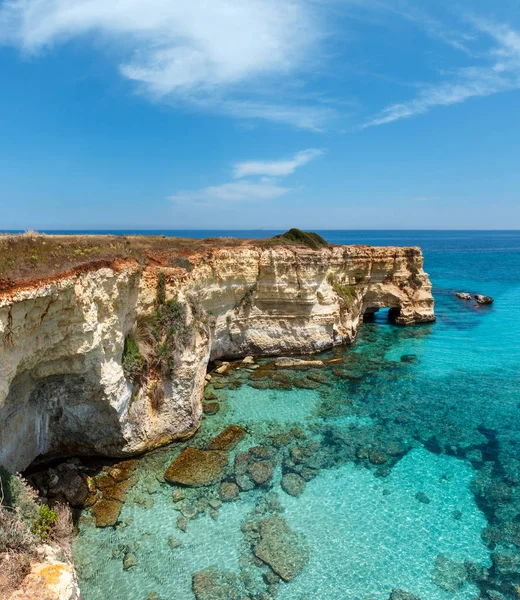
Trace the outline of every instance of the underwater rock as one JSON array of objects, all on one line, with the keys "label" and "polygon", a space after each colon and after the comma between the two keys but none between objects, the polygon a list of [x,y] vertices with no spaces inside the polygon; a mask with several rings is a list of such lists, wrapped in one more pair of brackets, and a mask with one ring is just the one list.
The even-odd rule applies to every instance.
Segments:
[{"label": "underwater rock", "polygon": [[273,474],[273,469],[270,463],[263,461],[255,462],[250,465],[248,469],[249,474],[254,483],[259,486],[264,484],[272,478]]},{"label": "underwater rock", "polygon": [[415,595],[405,591],[397,589],[393,590],[392,591],[389,600],[421,600],[421,598]]},{"label": "underwater rock", "polygon": [[415,495],[416,500],[421,503],[425,504],[429,504],[430,502],[430,500],[428,496],[423,492],[417,492]]},{"label": "underwater rock", "polygon": [[182,501],[185,497],[184,491],[180,488],[176,488],[172,493],[172,501],[176,503]]},{"label": "underwater rock", "polygon": [[215,401],[219,398],[212,392],[206,392],[204,395],[204,399],[208,401]]},{"label": "underwater rock", "polygon": [[254,489],[255,485],[247,474],[239,474],[235,476],[236,483],[242,491],[249,491],[253,489]]},{"label": "underwater rock", "polygon": [[284,581],[290,581],[303,570],[309,560],[309,552],[302,535],[292,530],[284,519],[278,515],[272,515],[260,521],[260,541],[255,549],[255,555],[261,560],[272,568]]},{"label": "underwater rock", "polygon": [[168,539],[168,545],[169,547],[174,549],[178,548],[182,546],[182,541],[177,538],[174,536],[169,536]]},{"label": "underwater rock", "polygon": [[520,573],[520,552],[511,551],[509,552],[494,552],[491,557],[496,570],[503,575],[508,574],[516,574]]},{"label": "underwater rock", "polygon": [[492,297],[479,294],[475,294],[474,297],[478,305],[487,305],[491,304],[495,301]]},{"label": "underwater rock", "polygon": [[195,596],[196,600],[240,600],[244,597],[240,591],[238,578],[235,574],[222,572],[215,568],[197,572],[192,576],[192,589]]},{"label": "underwater rock", "polygon": [[188,519],[184,516],[182,515],[177,518],[176,525],[178,529],[184,532],[186,532],[188,527]]},{"label": "underwater rock", "polygon": [[380,465],[386,463],[388,460],[388,455],[382,451],[378,450],[373,450],[369,453],[368,457],[370,462],[371,463],[375,465]]},{"label": "underwater rock", "polygon": [[229,482],[224,482],[220,484],[218,491],[220,499],[224,502],[229,502],[234,500],[239,497],[239,487],[235,483]]},{"label": "underwater rock", "polygon": [[135,460],[128,460],[120,462],[115,465],[109,470],[108,475],[117,482],[121,482],[130,478],[137,467],[140,461],[133,459]]},{"label": "underwater rock", "polygon": [[302,477],[297,474],[293,473],[286,473],[281,480],[281,486],[284,491],[288,494],[292,496],[296,497],[300,496],[303,491],[305,487],[305,481]]},{"label": "underwater rock", "polygon": [[133,567],[137,566],[138,563],[137,558],[132,552],[128,551],[129,552],[125,552],[123,563],[123,566],[124,570],[128,570],[132,568]]},{"label": "underwater rock", "polygon": [[161,599],[160,595],[156,592],[150,592],[145,598],[144,600],[161,600]]},{"label": "underwater rock", "polygon": [[214,415],[219,412],[220,408],[220,406],[218,402],[204,402],[203,405],[203,410],[204,414],[210,415]]},{"label": "underwater rock", "polygon": [[229,425],[227,428],[209,442],[207,446],[208,450],[213,450],[228,451],[233,449],[246,435],[246,430],[240,426],[234,425]]},{"label": "underwater rock", "polygon": [[465,564],[451,559],[443,555],[437,555],[435,563],[435,569],[432,576],[433,582],[442,589],[450,593],[454,593],[461,589],[466,581],[468,576]]},{"label": "underwater rock", "polygon": [[96,527],[104,527],[116,525],[122,507],[122,503],[116,500],[105,500],[103,499],[96,503],[92,509],[92,514],[95,518],[96,522]]},{"label": "underwater rock", "polygon": [[249,449],[249,453],[253,458],[260,459],[268,460],[274,458],[276,451],[275,449],[269,446],[265,446],[259,445],[260,446],[255,446]]},{"label": "underwater rock", "polygon": [[320,388],[322,384],[312,380],[306,377],[297,377],[299,378],[294,378],[293,383],[294,386],[299,389],[306,389],[315,390]]},{"label": "underwater rock", "polygon": [[168,482],[193,487],[207,486],[215,483],[221,478],[223,469],[228,463],[228,455],[224,452],[213,450],[206,451],[193,448],[187,448],[175,459],[165,473],[165,478]]},{"label": "underwater rock", "polygon": [[289,357],[278,357],[274,362],[274,366],[278,368],[320,368],[324,367],[323,361],[319,360],[308,360]]}]

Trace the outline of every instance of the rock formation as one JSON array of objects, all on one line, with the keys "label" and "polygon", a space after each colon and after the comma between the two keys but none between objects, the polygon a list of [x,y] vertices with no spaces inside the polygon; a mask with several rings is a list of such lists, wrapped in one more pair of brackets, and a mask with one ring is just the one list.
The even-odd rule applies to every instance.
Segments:
[{"label": "rock formation", "polygon": [[[48,457],[87,454],[128,456],[192,434],[201,422],[203,392],[208,360],[254,355],[308,354],[353,341],[364,316],[388,306],[398,324],[406,325],[434,321],[432,288],[423,268],[423,256],[418,248],[334,246],[314,250],[299,245],[248,245],[231,247],[195,247],[173,260],[171,255],[143,264],[133,259],[106,261],[42,280],[1,286],[0,298],[0,463],[12,471],[26,468],[38,455]],[[164,306],[175,313],[175,327],[168,327],[169,313],[162,316],[161,326],[170,332],[161,365],[132,380],[127,370],[144,360],[134,349],[125,372],[122,355],[133,350],[127,338],[142,318],[157,319],[158,293]]]}]

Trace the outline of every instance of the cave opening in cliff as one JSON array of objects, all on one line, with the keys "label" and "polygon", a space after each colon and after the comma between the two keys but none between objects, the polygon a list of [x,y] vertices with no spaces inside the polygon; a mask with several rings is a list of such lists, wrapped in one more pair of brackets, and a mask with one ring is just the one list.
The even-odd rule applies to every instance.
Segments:
[{"label": "cave opening in cliff", "polygon": [[363,322],[368,323],[377,323],[381,324],[388,323],[395,323],[397,318],[400,316],[400,307],[387,307],[383,308],[375,307],[367,307],[363,313]]}]

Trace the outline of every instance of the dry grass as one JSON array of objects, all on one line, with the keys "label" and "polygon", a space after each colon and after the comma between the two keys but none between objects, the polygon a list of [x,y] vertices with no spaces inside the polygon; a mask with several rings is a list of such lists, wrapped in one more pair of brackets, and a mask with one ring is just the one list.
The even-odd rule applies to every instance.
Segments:
[{"label": "dry grass", "polygon": [[25,554],[21,554],[14,552],[7,552],[0,555],[0,589],[2,599],[8,599],[16,590],[20,589],[23,581],[30,571],[30,558]]},{"label": "dry grass", "polygon": [[250,246],[258,246],[265,247],[302,245],[297,241],[281,238],[273,238],[264,240],[231,238],[208,238],[199,240],[188,238],[179,238],[162,236],[112,235],[59,235],[43,234],[33,231],[28,231],[22,234],[0,234],[0,292],[14,288],[18,282],[49,278],[76,269],[87,268],[96,264],[109,263],[117,259],[133,259],[143,265],[150,263],[171,267],[191,268],[189,257],[194,252],[209,251],[215,248],[228,248]]},{"label": "dry grass", "polygon": [[71,509],[68,505],[60,503],[53,506],[53,510],[57,513],[58,519],[56,523],[53,527],[50,534],[51,539],[58,544],[68,558],[70,559],[72,543],[75,531]]}]

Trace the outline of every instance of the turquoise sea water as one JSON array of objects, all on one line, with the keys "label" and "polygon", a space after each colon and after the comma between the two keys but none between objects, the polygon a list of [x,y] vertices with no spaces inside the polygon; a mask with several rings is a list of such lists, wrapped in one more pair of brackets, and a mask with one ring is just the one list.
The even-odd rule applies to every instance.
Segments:
[{"label": "turquoise sea water", "polygon": [[[295,372],[270,370],[267,360],[259,369],[239,368],[226,377],[214,376],[207,391],[217,395],[221,411],[205,418],[200,432],[189,442],[156,451],[140,460],[137,484],[128,495],[117,528],[95,529],[87,510],[81,520],[74,551],[84,600],[193,600],[192,574],[210,569],[216,585],[199,593],[199,600],[237,598],[295,600],[389,600],[407,600],[415,596],[424,600],[520,599],[520,322],[520,232],[321,232],[332,243],[421,245],[434,288],[438,321],[435,325],[401,328],[390,324],[382,310],[373,322],[364,325],[354,346],[325,353],[321,358],[338,360],[323,370]],[[184,499],[174,502],[172,494],[177,489],[161,480],[165,469],[185,446],[204,448],[209,439],[231,423],[244,427],[248,434],[231,453],[231,464],[224,476],[229,481],[238,480],[233,457],[261,444],[274,473],[269,483],[251,489],[243,480],[239,499],[218,505],[218,486],[183,490]],[[305,568],[290,582],[278,581],[267,566],[253,556],[258,539],[258,521],[278,513],[294,531],[302,534],[309,555]],[[455,291],[480,292],[496,298],[492,307],[477,308],[454,297]],[[281,476],[290,473],[300,475],[305,483],[300,497],[289,496],[280,486]],[[187,516],[187,531],[177,528],[178,517]],[[124,570],[124,558],[130,554],[137,564]],[[250,462],[259,458],[254,450],[248,454]]]}]

